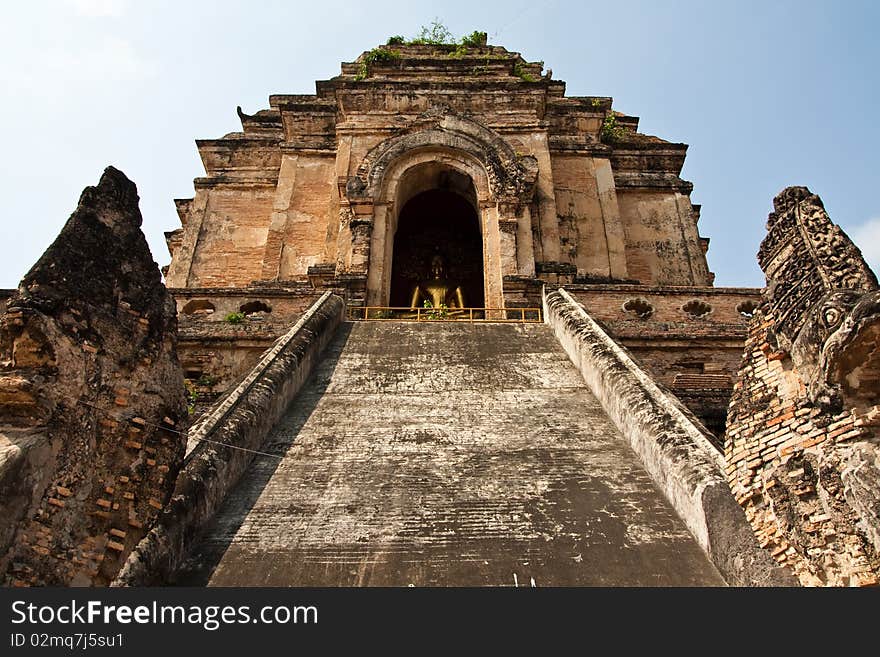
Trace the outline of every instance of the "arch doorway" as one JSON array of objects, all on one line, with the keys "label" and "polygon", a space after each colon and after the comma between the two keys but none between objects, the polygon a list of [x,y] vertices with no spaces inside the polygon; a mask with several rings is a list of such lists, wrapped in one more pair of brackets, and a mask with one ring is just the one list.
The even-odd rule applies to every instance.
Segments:
[{"label": "arch doorway", "polygon": [[401,209],[394,238],[390,291],[390,306],[410,307],[416,286],[431,278],[432,264],[436,264],[439,255],[445,269],[445,276],[453,287],[461,287],[465,307],[484,307],[483,244],[478,216],[473,204],[457,193],[441,189],[433,189],[414,195]]}]

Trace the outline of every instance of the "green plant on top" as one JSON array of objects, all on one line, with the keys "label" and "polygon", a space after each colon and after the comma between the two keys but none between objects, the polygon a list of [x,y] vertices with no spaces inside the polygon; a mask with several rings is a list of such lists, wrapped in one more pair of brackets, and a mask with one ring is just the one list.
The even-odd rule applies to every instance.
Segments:
[{"label": "green plant on top", "polygon": [[217,377],[202,374],[195,382],[195,385],[202,387],[210,387],[214,386],[217,382]]},{"label": "green plant on top", "polygon": [[408,42],[413,45],[454,45],[457,41],[451,32],[440,20],[436,18],[427,26],[422,26],[417,37]]},{"label": "green plant on top", "polygon": [[446,55],[451,58],[462,58],[466,56],[471,49],[482,48],[487,43],[487,35],[485,32],[475,31],[461,38],[454,50]]},{"label": "green plant on top", "polygon": [[453,58],[461,58],[468,54],[468,47],[462,45],[458,45],[454,50],[447,54],[448,57]]},{"label": "green plant on top", "polygon": [[520,62],[517,62],[514,66],[513,75],[527,82],[536,82],[537,80],[534,76],[528,73]]},{"label": "green plant on top", "polygon": [[600,134],[602,142],[610,144],[623,140],[628,132],[626,128],[618,122],[617,117],[614,113],[610,113],[603,122]]},{"label": "green plant on top", "polygon": [[476,30],[472,32],[472,33],[461,38],[460,43],[463,47],[470,48],[481,47],[486,43],[487,33]]},{"label": "green plant on top", "polygon": [[236,325],[242,323],[245,319],[245,315],[240,312],[233,312],[228,314],[224,317],[224,321],[230,324]]},{"label": "green plant on top", "polygon": [[369,76],[371,67],[374,63],[390,63],[400,59],[400,54],[398,51],[389,49],[383,46],[381,46],[366,53],[361,63],[359,71],[354,80],[362,80]]},{"label": "green plant on top", "polygon": [[428,26],[421,26],[418,36],[407,41],[402,35],[393,35],[388,38],[386,45],[443,45],[448,46],[455,45],[459,46],[455,52],[469,48],[476,48],[485,45],[487,40],[487,33],[476,30],[469,34],[457,39],[452,33],[442,22],[435,18]]},{"label": "green plant on top", "polygon": [[[487,33],[477,30],[457,40],[450,30],[441,22],[435,18],[429,25],[421,27],[417,36],[409,40],[400,35],[393,35],[388,38],[385,46],[381,46],[370,51],[362,62],[359,71],[355,76],[355,80],[362,80],[370,76],[370,65],[375,62],[385,63],[399,59],[400,53],[387,47],[398,45],[417,45],[456,46],[453,50],[441,53],[450,58],[462,58],[466,56],[470,48],[481,48],[487,44]],[[491,56],[492,59],[503,59],[503,56]],[[490,56],[487,54],[487,63]]]}]

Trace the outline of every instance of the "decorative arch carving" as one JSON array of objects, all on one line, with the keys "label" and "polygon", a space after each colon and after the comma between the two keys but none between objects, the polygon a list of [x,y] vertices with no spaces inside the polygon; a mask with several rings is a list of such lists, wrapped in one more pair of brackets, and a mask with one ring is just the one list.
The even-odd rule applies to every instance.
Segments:
[{"label": "decorative arch carving", "polygon": [[530,205],[534,198],[538,174],[537,158],[517,154],[504,138],[474,120],[457,114],[448,107],[438,106],[422,114],[406,129],[375,146],[364,156],[354,176],[348,177],[340,188],[343,210],[349,208],[352,218],[348,228],[340,226],[340,249],[342,264],[336,271],[365,278],[366,296],[369,303],[378,304],[388,298],[392,246],[402,197],[399,191],[406,188],[407,177],[421,165],[435,164],[469,177],[476,193],[475,203],[483,239],[485,295],[486,303],[500,308],[503,303],[503,277],[510,275],[534,275]]},{"label": "decorative arch carving", "polygon": [[709,315],[713,310],[711,305],[699,299],[693,299],[684,304],[681,308],[682,310],[693,318],[703,318]]},{"label": "decorative arch carving", "polygon": [[653,314],[655,310],[653,306],[645,299],[641,297],[638,297],[627,300],[623,306],[623,310],[634,315],[640,319],[649,319]]},{"label": "decorative arch carving", "polygon": [[497,200],[528,202],[533,197],[538,170],[537,162],[533,156],[519,156],[501,136],[474,120],[457,115],[450,108],[434,108],[422,115],[403,133],[383,141],[367,153],[354,176],[348,179],[345,193],[351,201],[379,198],[385,174],[394,161],[413,151],[429,150],[440,151],[444,150],[466,154],[480,163],[486,172],[491,194]]},{"label": "decorative arch carving", "polygon": [[216,309],[214,304],[210,301],[202,299],[193,299],[186,303],[181,310],[181,313],[185,315],[204,314],[209,314],[215,312]]}]

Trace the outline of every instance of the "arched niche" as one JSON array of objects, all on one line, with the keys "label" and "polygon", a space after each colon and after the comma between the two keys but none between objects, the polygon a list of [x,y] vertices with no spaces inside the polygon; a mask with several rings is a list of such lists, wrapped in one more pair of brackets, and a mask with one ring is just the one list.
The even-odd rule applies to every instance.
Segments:
[{"label": "arched niche", "polygon": [[439,107],[430,110],[417,119],[410,129],[378,144],[365,155],[354,176],[348,178],[342,191],[345,197],[340,212],[340,228],[338,242],[338,272],[354,275],[366,275],[366,301],[369,306],[389,304],[394,242],[402,210],[407,202],[419,194],[448,187],[450,191],[468,198],[475,208],[482,242],[484,301],[486,307],[503,308],[503,277],[510,275],[534,275],[534,257],[530,209],[538,173],[535,157],[518,155],[502,136],[469,118],[456,115],[447,108]]},{"label": "arched niche", "polygon": [[187,302],[181,309],[181,313],[185,315],[205,315],[214,313],[216,309],[214,304],[210,301],[202,299],[194,299]]},{"label": "arched niche", "polygon": [[272,312],[272,308],[266,303],[260,300],[253,300],[242,304],[239,308],[239,312],[248,315],[259,313],[265,313],[267,314]]},{"label": "arched niche", "polygon": [[416,194],[403,204],[399,213],[394,240],[391,272],[389,306],[408,307],[413,303],[413,291],[420,283],[429,279],[431,266],[437,257],[442,263],[451,288],[460,288],[466,307],[483,307],[485,298],[482,252],[483,248],[477,207],[468,187],[473,188],[468,179],[452,181],[454,185],[461,181],[461,189],[454,191],[448,186],[434,187]]},{"label": "arched niche", "polygon": [[[395,243],[404,220],[402,239],[409,239],[427,232],[440,237],[459,227],[469,234],[462,237],[462,243],[469,244],[468,237],[472,234],[477,241],[474,251],[480,259],[482,290],[472,290],[470,305],[503,307],[502,274],[500,264],[500,239],[496,206],[491,200],[488,177],[480,162],[467,153],[431,148],[408,152],[396,160],[386,169],[383,184],[378,191],[381,202],[374,206],[371,252],[367,284],[367,296],[369,305],[389,305],[392,300],[392,283],[395,255]],[[451,268],[464,264],[456,251],[456,240],[436,243],[436,247]],[[470,286],[475,277],[461,269],[457,275],[454,270],[449,272],[454,277],[466,277]],[[442,202],[443,206],[432,212],[424,204],[432,199]],[[441,215],[444,208],[456,214],[445,223]],[[407,277],[415,276],[410,262]],[[394,302],[403,300],[396,289]],[[398,242],[398,255],[402,251]]]}]

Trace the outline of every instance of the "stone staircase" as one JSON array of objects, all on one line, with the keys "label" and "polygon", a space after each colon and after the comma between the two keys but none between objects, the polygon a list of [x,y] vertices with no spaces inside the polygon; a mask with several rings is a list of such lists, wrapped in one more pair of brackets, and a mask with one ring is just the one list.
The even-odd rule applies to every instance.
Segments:
[{"label": "stone staircase", "polygon": [[721,585],[725,584],[602,409],[546,325],[366,322],[343,324],[308,382],[261,449],[284,458],[257,456],[204,533],[176,583],[232,586],[408,586]]}]

